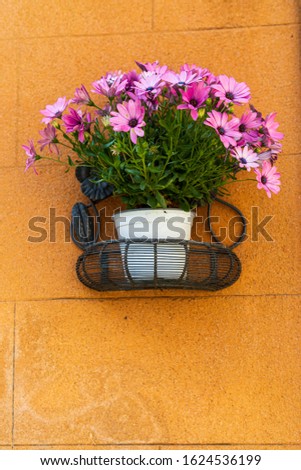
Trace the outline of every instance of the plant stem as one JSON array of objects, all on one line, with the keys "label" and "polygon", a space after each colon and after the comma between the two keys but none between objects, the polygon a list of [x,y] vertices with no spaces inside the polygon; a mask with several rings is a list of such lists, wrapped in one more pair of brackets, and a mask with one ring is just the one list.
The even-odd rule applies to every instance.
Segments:
[{"label": "plant stem", "polygon": [[69,163],[64,161],[62,161],[58,159],[53,158],[45,156],[41,156],[41,160],[44,159],[45,159],[56,162],[57,163],[58,163],[69,166]]}]

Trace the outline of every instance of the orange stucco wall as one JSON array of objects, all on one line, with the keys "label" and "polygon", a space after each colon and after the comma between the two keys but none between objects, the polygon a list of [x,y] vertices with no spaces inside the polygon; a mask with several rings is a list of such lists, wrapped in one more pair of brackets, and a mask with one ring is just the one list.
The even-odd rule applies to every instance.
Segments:
[{"label": "orange stucco wall", "polygon": [[[34,0],[1,0],[0,27],[0,182],[0,411],[1,415],[0,446],[18,448],[111,447],[160,448],[206,448],[214,445],[241,448],[301,448],[300,272],[298,210],[300,206],[300,114],[299,21],[298,0],[103,0],[53,0],[49,2]],[[274,216],[268,227],[274,242],[249,240],[236,250],[243,264],[243,272],[238,282],[226,290],[213,293],[186,291],[99,293],[85,288],[76,278],[74,266],[80,251],[63,239],[63,226],[58,225],[56,242],[28,243],[28,220],[35,216],[48,217],[50,207],[56,208],[57,215],[69,216],[73,204],[83,198],[72,173],[65,175],[61,168],[47,164],[39,165],[39,176],[24,173],[24,153],[20,147],[30,136],[36,139],[41,125],[39,111],[60,96],[72,96],[75,87],[83,83],[88,87],[107,70],[130,69],[135,59],[143,62],[157,59],[175,68],[186,61],[208,67],[212,72],[229,74],[250,86],[254,103],[264,114],[276,110],[285,136],[284,151],[278,166],[282,174],[282,192],[270,200],[251,183],[236,185],[230,198],[250,219],[252,206],[260,206],[260,217],[270,214]]]}]

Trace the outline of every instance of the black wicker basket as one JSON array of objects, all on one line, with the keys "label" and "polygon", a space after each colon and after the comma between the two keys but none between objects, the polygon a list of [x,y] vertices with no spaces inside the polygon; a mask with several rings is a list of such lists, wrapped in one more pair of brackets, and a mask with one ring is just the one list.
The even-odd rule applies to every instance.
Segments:
[{"label": "black wicker basket", "polygon": [[[195,289],[213,291],[226,288],[234,283],[239,278],[241,271],[241,262],[232,250],[243,241],[246,233],[246,220],[240,211],[234,206],[216,197],[216,201],[229,207],[240,217],[242,229],[239,239],[229,247],[223,246],[214,232],[211,223],[211,205],[208,205],[208,214],[207,223],[214,243],[206,243],[194,241],[151,240],[119,241],[105,241],[99,242],[100,234],[100,219],[98,211],[92,200],[88,206],[78,202],[72,209],[72,216],[71,233],[74,243],[84,251],[77,260],[76,269],[78,278],[82,283],[90,288],[100,291],[117,291],[135,289]],[[90,208],[95,216],[91,219]]]},{"label": "black wicker basket", "polygon": [[[189,241],[174,242],[156,241],[145,241],[147,242],[114,241],[98,243],[87,249],[78,259],[76,266],[77,275],[80,281],[88,287],[100,291],[116,291],[136,289],[197,289],[213,291],[225,288],[231,285],[239,278],[241,271],[241,263],[237,256],[228,248],[212,244]],[[164,270],[159,263],[169,261],[168,275],[164,275]],[[168,259],[172,245],[174,249],[173,257]]]}]

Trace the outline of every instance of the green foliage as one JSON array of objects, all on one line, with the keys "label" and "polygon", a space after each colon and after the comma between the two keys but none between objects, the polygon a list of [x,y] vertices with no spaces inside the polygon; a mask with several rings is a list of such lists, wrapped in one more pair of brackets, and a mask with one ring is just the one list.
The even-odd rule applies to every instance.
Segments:
[{"label": "green foliage", "polygon": [[115,132],[110,128],[106,132],[101,131],[97,121],[90,139],[83,144],[79,144],[76,150],[83,164],[93,167],[100,181],[105,181],[114,185],[116,195],[120,196],[129,208],[143,207],[148,206],[152,208],[179,207],[185,210],[189,210],[198,205],[204,205],[211,201],[214,195],[221,195],[226,193],[224,186],[230,181],[236,179],[236,174],[239,168],[235,159],[225,153],[225,148],[214,130],[203,123],[203,119],[199,118],[195,122],[186,111],[178,110],[163,103],[158,110],[149,117],[145,116],[146,125],[144,138],[139,138],[136,146],[131,142],[129,133]]}]

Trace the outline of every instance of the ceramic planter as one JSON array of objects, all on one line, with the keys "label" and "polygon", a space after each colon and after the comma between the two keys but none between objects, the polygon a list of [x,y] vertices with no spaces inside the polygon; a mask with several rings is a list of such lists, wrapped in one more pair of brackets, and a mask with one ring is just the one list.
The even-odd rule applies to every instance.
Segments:
[{"label": "ceramic planter", "polygon": [[[119,241],[148,241],[148,243],[133,243],[129,245],[124,243],[120,243],[120,247],[125,271],[128,276],[137,281],[160,279],[185,279],[186,273],[186,261],[187,253],[184,246],[173,242],[191,239],[191,230],[195,213],[190,211],[189,213],[179,209],[139,209],[124,211],[115,214],[113,218],[117,232]],[[164,243],[151,245],[150,240],[159,240]],[[168,240],[174,241],[169,245]]]}]

